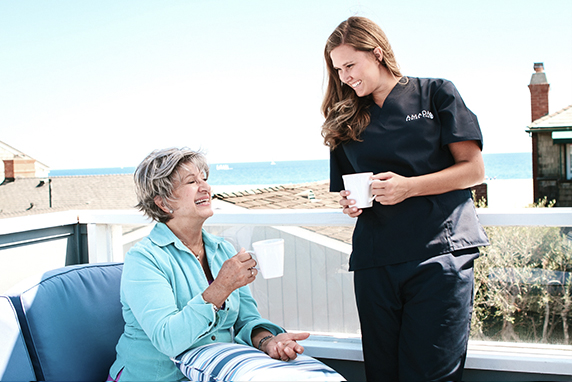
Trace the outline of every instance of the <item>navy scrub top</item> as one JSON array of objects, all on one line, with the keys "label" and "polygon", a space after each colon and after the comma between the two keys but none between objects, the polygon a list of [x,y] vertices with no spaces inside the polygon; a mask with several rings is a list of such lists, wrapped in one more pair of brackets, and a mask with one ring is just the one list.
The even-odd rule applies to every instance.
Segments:
[{"label": "navy scrub top", "polygon": [[[344,189],[342,175],[352,173],[369,172],[378,173],[390,171],[406,177],[417,176],[437,172],[453,165],[455,161],[447,145],[456,142],[474,140],[482,147],[482,136],[476,116],[467,108],[454,85],[448,80],[409,77],[406,83],[403,78],[392,90],[381,108],[374,103],[370,107],[371,121],[360,137],[360,141],[350,141],[340,144],[330,154],[330,191],[338,192]],[[391,206],[374,202],[373,208],[366,208],[358,218],[354,232],[350,267],[351,271],[415,260],[423,260],[445,253],[487,245],[488,239],[477,217],[470,189],[463,189],[437,195],[413,197]]]}]

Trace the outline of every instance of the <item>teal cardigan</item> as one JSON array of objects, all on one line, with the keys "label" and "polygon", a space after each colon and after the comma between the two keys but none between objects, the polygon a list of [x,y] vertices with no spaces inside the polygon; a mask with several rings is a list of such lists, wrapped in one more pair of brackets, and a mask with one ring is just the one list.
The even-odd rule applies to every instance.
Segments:
[{"label": "teal cardigan", "polygon": [[[125,257],[120,295],[125,323],[125,328],[116,348],[117,357],[109,372],[114,379],[122,369],[121,381],[161,380],[170,381],[186,379],[170,359],[191,348],[215,342],[235,342],[251,346],[251,332],[256,327],[263,327],[275,335],[284,332],[282,328],[261,317],[248,286],[237,289],[227,299],[223,309],[216,312],[213,306],[203,300],[202,293],[209,285],[200,263],[164,223],[157,223],[150,234],[129,250]],[[215,279],[225,261],[236,254],[235,248],[228,242],[203,230],[203,239],[210,268]]]}]

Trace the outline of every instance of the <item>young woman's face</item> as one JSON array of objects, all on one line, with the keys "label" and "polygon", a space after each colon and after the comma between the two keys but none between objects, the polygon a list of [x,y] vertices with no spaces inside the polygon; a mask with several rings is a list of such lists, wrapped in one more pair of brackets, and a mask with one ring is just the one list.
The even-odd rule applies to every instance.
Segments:
[{"label": "young woman's face", "polygon": [[363,97],[372,94],[381,86],[382,82],[381,69],[382,67],[375,55],[370,52],[359,51],[348,45],[344,44],[337,47],[331,51],[330,56],[333,66],[337,71],[340,81],[354,89],[358,97]]},{"label": "young woman's face", "polygon": [[203,172],[199,171],[195,165],[189,163],[179,169],[180,181],[175,187],[173,194],[174,200],[170,202],[173,210],[173,219],[180,218],[189,219],[187,218],[203,220],[213,215],[211,203],[211,188],[207,182],[206,176]]}]

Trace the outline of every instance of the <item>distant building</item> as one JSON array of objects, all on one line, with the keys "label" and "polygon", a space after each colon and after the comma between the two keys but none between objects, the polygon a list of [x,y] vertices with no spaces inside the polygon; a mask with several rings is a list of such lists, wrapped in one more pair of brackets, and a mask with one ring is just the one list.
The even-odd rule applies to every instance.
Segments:
[{"label": "distant building", "polygon": [[554,113],[549,114],[548,94],[550,86],[547,80],[544,71],[543,63],[534,63],[535,72],[532,76],[529,86],[531,94],[531,105],[532,123],[527,126],[527,131],[532,137],[532,161],[534,192],[534,202],[545,197],[549,200],[556,200],[556,207],[572,207],[572,104]]},{"label": "distant building", "polygon": [[34,159],[20,151],[0,141],[0,183],[6,179],[14,179],[16,172],[19,177],[42,177],[48,175],[50,168],[46,165]]},{"label": "distant building", "polygon": [[0,141],[0,156],[2,160],[2,179],[0,179],[0,218],[4,218],[39,214],[51,212],[71,210],[98,209],[102,210],[133,209],[137,202],[134,187],[133,174],[79,176],[69,176],[49,177],[49,167],[4,143]]},{"label": "distant building", "polygon": [[0,183],[0,219],[5,218],[71,210],[124,210],[133,209],[137,202],[132,174],[118,174],[114,175],[102,175],[17,178],[13,181]]}]

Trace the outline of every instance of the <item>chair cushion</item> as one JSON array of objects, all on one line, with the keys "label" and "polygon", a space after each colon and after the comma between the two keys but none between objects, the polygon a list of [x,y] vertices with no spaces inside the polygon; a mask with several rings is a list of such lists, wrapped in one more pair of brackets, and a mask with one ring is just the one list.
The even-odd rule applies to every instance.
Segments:
[{"label": "chair cushion", "polygon": [[346,381],[342,376],[326,365],[308,356],[300,355],[295,359],[287,362],[273,359],[261,351],[247,345],[224,343],[215,343],[192,349],[173,359],[184,375],[192,381]]},{"label": "chair cushion", "polygon": [[8,292],[17,312],[36,375],[39,380],[105,380],[110,367],[116,356],[115,346],[124,328],[119,294],[122,264],[114,263],[89,264],[66,267],[47,272],[39,280],[33,281],[28,285],[20,285]]},{"label": "chair cushion", "polygon": [[11,301],[5,296],[0,296],[0,381],[26,381],[35,380],[35,376],[32,365],[17,318],[17,316]]}]

